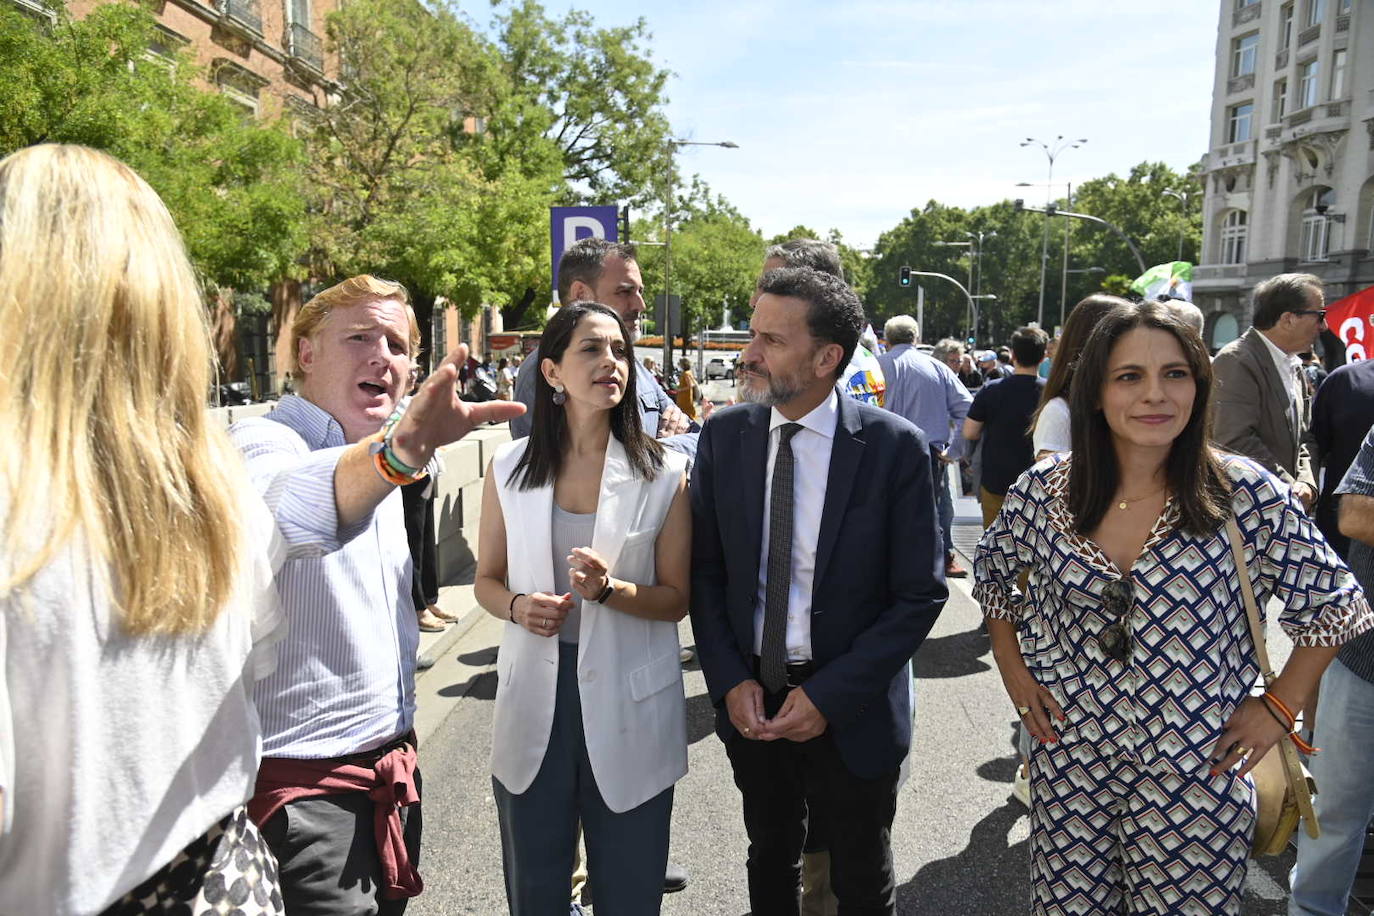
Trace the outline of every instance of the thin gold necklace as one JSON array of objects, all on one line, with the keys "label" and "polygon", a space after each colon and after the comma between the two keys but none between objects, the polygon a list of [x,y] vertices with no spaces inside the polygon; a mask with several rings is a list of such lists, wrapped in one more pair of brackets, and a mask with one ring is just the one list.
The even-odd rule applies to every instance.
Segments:
[{"label": "thin gold necklace", "polygon": [[1144,500],[1157,495],[1167,489],[1167,485],[1142,496],[1128,499],[1123,498],[1117,502],[1117,508],[1121,510],[1127,509],[1130,504]]}]

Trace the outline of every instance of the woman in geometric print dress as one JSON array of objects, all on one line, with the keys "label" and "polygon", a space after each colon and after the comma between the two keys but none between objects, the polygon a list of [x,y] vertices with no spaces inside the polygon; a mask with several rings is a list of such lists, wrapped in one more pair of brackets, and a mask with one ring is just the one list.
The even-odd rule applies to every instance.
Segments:
[{"label": "woman in geometric print dress", "polygon": [[[1272,595],[1284,604],[1278,620],[1296,646],[1271,691],[1291,710],[1303,707],[1340,644],[1374,625],[1364,594],[1284,484],[1249,459],[1217,453],[1209,444],[1211,368],[1200,337],[1162,306],[1119,305],[1100,320],[1079,360],[1073,384],[1073,452],[1041,461],[1017,481],[976,552],[974,593],[988,620],[992,645],[1009,697],[1032,735],[1031,871],[1035,914],[1143,913],[1194,914],[1238,913],[1254,819],[1252,768],[1288,732],[1278,710],[1250,692],[1259,672],[1224,522],[1235,516],[1261,609]],[[1029,569],[1028,595],[1015,586],[1022,569]],[[1032,624],[1017,637],[1018,620]]]}]

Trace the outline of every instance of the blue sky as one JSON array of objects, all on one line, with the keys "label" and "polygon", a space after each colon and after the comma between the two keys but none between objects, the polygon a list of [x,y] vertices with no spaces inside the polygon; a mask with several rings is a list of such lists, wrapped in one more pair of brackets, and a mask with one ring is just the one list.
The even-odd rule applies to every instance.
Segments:
[{"label": "blue sky", "polygon": [[[1042,151],[1017,145],[1027,137],[1086,137],[1090,142],[1056,160],[1054,180],[1062,197],[1064,183],[1127,170],[1142,160],[1162,160],[1180,171],[1206,152],[1219,5],[1198,0],[1151,0],[1145,4],[1099,0],[851,0],[845,3],[804,0],[709,0],[663,5],[610,0],[544,0],[551,14],[573,6],[590,11],[600,25],[626,24],[643,15],[653,33],[653,57],[677,75],[670,81],[668,113],[678,137],[738,142],[740,150],[684,147],[679,155],[683,174],[698,173],[769,236],[803,223],[821,231],[837,227],[849,242],[863,248],[929,199],[967,207],[1011,197],[1043,198],[1047,161]],[[1039,182],[1039,189],[1014,188],[1020,181]]]}]

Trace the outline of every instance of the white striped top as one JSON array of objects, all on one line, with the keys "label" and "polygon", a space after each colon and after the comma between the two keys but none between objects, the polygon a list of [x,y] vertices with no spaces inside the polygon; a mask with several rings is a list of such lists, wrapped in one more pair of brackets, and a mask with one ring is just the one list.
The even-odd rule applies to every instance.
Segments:
[{"label": "white striped top", "polygon": [[410,594],[412,570],[399,489],[386,497],[366,520],[344,531],[338,526],[333,479],[337,462],[346,445],[341,427],[327,412],[300,397],[288,396],[270,414],[237,422],[229,432],[246,459],[250,477],[268,505],[288,546],[288,558],[276,579],[289,629],[278,649],[277,672],[255,685],[254,696],[263,727],[263,756],[299,758],[331,758],[379,747],[411,728],[415,709],[414,676],[419,634]]}]

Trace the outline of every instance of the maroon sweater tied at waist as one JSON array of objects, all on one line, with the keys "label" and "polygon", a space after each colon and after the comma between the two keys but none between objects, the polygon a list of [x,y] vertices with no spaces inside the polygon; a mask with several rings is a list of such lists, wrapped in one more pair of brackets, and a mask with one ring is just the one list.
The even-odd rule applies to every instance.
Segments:
[{"label": "maroon sweater tied at waist", "polygon": [[404,841],[400,807],[417,804],[420,800],[414,781],[417,755],[412,736],[408,741],[386,751],[369,766],[355,762],[367,755],[318,760],[281,758],[264,758],[261,763],[253,796],[248,805],[249,816],[261,829],[281,807],[298,799],[350,792],[366,792],[375,804],[374,828],[384,884],[383,893],[388,900],[418,896],[423,890],[423,881],[411,861]]}]

